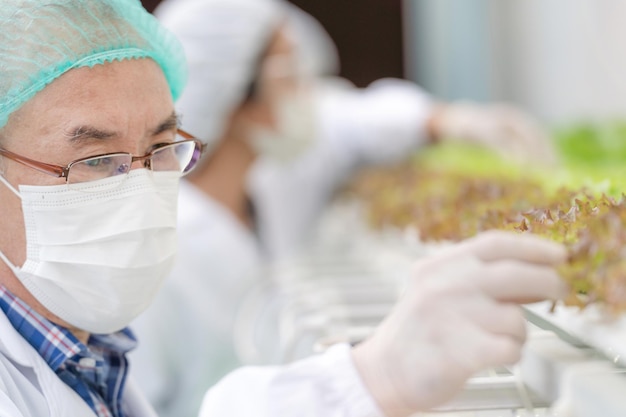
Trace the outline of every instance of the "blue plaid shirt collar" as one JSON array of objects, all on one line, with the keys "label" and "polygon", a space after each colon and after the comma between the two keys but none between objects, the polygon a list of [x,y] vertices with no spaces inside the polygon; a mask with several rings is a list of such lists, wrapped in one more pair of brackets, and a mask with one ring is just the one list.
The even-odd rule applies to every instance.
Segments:
[{"label": "blue plaid shirt collar", "polygon": [[127,328],[111,335],[91,335],[86,345],[80,342],[70,331],[51,322],[36,312],[28,305],[8,291],[4,286],[0,285],[0,308],[20,335],[35,349],[55,373],[90,405],[98,417],[124,417],[121,400],[128,367],[125,355],[136,346],[137,342],[131,331]]}]

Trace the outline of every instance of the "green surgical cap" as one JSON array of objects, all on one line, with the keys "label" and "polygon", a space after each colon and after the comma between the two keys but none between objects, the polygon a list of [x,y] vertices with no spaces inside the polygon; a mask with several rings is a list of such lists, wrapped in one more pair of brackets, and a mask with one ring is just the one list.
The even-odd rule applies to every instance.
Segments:
[{"label": "green surgical cap", "polygon": [[144,9],[138,0],[1,0],[0,8],[0,128],[4,127],[10,115],[50,83],[70,69],[97,65],[116,60],[140,58],[152,58],[160,65],[168,82],[173,98],[178,99],[186,80],[186,68],[183,50],[175,37],[159,24],[157,20]]}]

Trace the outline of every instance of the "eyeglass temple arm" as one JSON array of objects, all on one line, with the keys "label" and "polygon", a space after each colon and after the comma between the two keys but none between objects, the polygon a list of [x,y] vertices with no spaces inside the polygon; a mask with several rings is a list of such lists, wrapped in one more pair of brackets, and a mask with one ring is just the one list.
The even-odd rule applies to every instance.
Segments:
[{"label": "eyeglass temple arm", "polygon": [[68,169],[60,166],[36,161],[13,153],[9,151],[0,148],[0,154],[21,164],[27,166],[45,174],[52,175],[59,177],[67,177],[67,173]]},{"label": "eyeglass temple arm", "polygon": [[204,153],[207,148],[207,144],[205,143],[204,143],[194,136],[187,132],[182,129],[178,128],[177,131],[179,135],[186,139],[192,139],[197,141],[197,142],[200,146],[200,150],[201,154],[205,154]]}]

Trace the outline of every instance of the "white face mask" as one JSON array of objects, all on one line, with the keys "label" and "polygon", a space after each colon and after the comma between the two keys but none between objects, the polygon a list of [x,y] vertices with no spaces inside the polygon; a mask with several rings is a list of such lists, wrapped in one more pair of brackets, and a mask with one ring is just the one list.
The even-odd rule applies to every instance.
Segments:
[{"label": "white face mask", "polygon": [[146,169],[131,170],[123,183],[111,189],[111,183],[119,180],[114,177],[81,184],[50,186],[19,185],[19,193],[0,175],[0,181],[4,183],[21,198],[26,231],[27,259],[21,268],[16,267],[0,251],[0,256],[31,294],[48,310],[75,327],[93,333],[112,333],[125,327],[151,303],[174,261],[177,241],[176,229],[178,184],[181,174],[177,172],[153,172]]},{"label": "white face mask", "polygon": [[281,97],[273,109],[277,122],[276,130],[260,126],[254,126],[249,139],[252,147],[258,155],[283,163],[289,163],[303,155],[313,145],[315,137],[315,115],[312,96],[305,94],[294,94]]}]

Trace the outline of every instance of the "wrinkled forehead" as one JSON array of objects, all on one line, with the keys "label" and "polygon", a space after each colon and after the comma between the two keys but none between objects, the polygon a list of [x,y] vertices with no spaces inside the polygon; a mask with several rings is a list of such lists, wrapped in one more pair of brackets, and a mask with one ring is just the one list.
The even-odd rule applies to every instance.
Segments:
[{"label": "wrinkled forehead", "polygon": [[174,106],[167,82],[159,66],[152,59],[131,59],[94,66],[72,69],[53,81],[9,117],[7,124],[0,131],[0,139],[5,141],[2,145],[11,147],[18,142],[38,140],[42,138],[62,138],[72,136],[77,129],[94,129],[100,131],[118,132],[119,135],[143,136],[146,129],[153,128],[173,114]]}]

